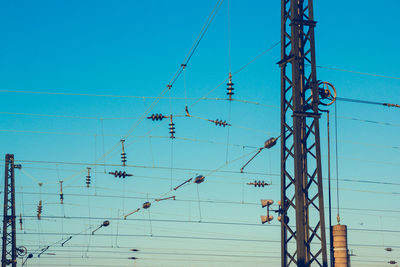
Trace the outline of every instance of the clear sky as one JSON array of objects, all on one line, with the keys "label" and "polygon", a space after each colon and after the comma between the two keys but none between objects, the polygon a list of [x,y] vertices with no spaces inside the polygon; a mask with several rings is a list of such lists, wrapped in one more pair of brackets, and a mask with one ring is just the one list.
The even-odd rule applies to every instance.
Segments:
[{"label": "clear sky", "polygon": [[[152,107],[153,101],[164,89],[184,59],[217,1],[213,0],[197,1],[1,1],[0,6],[0,154],[12,153],[24,169],[16,172],[17,196],[16,209],[23,219],[23,230],[17,229],[17,243],[36,255],[28,261],[28,266],[191,266],[280,266],[280,228],[277,220],[261,226],[260,217],[264,212],[259,199],[280,200],[280,145],[262,153],[240,174],[239,169],[268,138],[280,135],[280,71],[277,63],[280,59],[280,48],[276,46],[253,62],[254,58],[280,41],[280,1],[230,0],[225,0],[187,67],[169,92]],[[399,218],[400,175],[399,110],[381,106],[337,101],[339,185],[341,223],[349,226],[349,249],[353,251],[352,266],[385,266],[389,260],[400,261]],[[399,37],[398,11],[400,2],[394,1],[314,1],[317,66],[317,78],[334,83],[339,97],[400,104]],[[206,175],[205,182],[198,185],[190,183],[165,196],[176,196],[176,200],[155,201],[149,210],[141,210],[123,220],[124,215],[161,196],[184,181],[198,175]],[[173,114],[176,140],[169,139],[168,118],[161,121],[139,120],[151,105],[150,113]],[[235,101],[217,100],[199,100],[200,97],[226,98],[226,81],[230,68],[233,73],[240,70],[233,78]],[[327,141],[326,116],[321,119],[321,142],[324,179],[327,177]],[[111,166],[120,164],[121,146],[118,141],[126,134],[127,167]],[[335,147],[334,106],[330,106],[332,151]],[[106,173],[122,169],[135,176],[120,179]],[[273,184],[265,188],[255,188],[245,184],[256,179]],[[333,184],[333,218],[337,211],[337,180]],[[219,127],[203,119],[228,121],[232,127]],[[85,183],[86,167],[91,167],[91,184],[88,189]],[[36,218],[39,199],[43,204],[42,220]],[[110,220],[110,226],[90,233],[105,220]],[[64,205],[59,201],[60,181],[63,181]],[[332,177],[336,179],[335,153],[332,153]],[[184,117],[186,103],[193,118]],[[384,251],[383,247],[393,247],[393,252]],[[39,258],[37,253],[50,246]],[[127,257],[139,257],[136,262]],[[351,71],[332,70],[325,67]],[[74,236],[62,246],[69,236]]]}]

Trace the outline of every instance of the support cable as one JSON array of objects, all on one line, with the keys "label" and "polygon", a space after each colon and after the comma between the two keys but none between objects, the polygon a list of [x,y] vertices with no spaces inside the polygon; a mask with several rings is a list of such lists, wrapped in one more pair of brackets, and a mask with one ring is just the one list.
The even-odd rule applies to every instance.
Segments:
[{"label": "support cable", "polygon": [[338,137],[337,118],[337,104],[335,100],[335,144],[336,162],[336,173],[337,197],[337,222],[340,223],[340,209],[339,192],[339,176],[338,157]]}]

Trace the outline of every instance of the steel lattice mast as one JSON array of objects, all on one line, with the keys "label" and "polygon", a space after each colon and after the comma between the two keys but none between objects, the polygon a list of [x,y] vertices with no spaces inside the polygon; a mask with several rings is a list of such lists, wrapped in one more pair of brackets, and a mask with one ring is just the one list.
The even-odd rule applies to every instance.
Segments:
[{"label": "steel lattice mast", "polygon": [[281,13],[281,59],[279,63],[281,70],[281,183],[281,207],[282,211],[281,228],[282,248],[281,246],[282,266],[327,266],[326,240],[325,231],[320,143],[319,122],[320,114],[318,113],[319,95],[318,84],[316,74],[314,28],[316,24],[313,17],[313,0],[282,0]]},{"label": "steel lattice mast", "polygon": [[15,194],[14,165],[14,154],[6,154],[5,163],[5,175],[4,198],[3,225],[2,250],[2,267],[6,267],[6,266],[11,264],[12,267],[16,267],[17,265],[16,231],[15,200]]}]

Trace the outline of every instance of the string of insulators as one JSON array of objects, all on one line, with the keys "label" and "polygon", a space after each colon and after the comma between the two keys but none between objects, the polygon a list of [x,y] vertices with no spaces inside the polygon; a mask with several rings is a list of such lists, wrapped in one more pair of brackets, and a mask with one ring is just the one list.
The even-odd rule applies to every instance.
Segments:
[{"label": "string of insulators", "polygon": [[147,201],[148,202],[143,203],[142,207],[144,208],[142,209],[147,209],[151,207],[151,203]]},{"label": "string of insulators", "polygon": [[126,173],[126,171],[113,171],[115,172],[110,172],[108,173],[115,176],[113,177],[124,178],[130,176],[134,176],[131,174]]},{"label": "string of insulators", "polygon": [[203,175],[200,175],[196,177],[194,181],[194,183],[199,184],[203,182],[204,182],[205,178]]},{"label": "string of insulators", "polygon": [[147,117],[147,119],[151,119],[153,121],[160,121],[164,119],[164,118],[168,118],[168,116],[165,116],[160,113],[161,114],[152,114],[151,116]]},{"label": "string of insulators", "polygon": [[393,107],[395,107],[400,108],[400,105],[396,104],[387,103],[383,103],[384,106]]},{"label": "string of insulators", "polygon": [[227,121],[223,121],[221,120],[218,119],[214,120],[207,120],[213,123],[218,126],[224,126],[222,127],[230,126],[232,125],[226,122]]},{"label": "string of insulators", "polygon": [[22,215],[20,212],[19,224],[20,222],[20,230],[23,230],[23,223],[22,219]]},{"label": "string of insulators", "polygon": [[264,181],[262,181],[258,180],[260,181],[255,180],[254,182],[250,182],[246,184],[249,185],[254,185],[254,187],[262,187],[270,185],[271,184],[269,184]]},{"label": "string of insulators", "polygon": [[278,139],[279,138],[273,138],[273,137],[265,141],[264,146],[263,148],[267,148],[268,149],[274,146],[276,143]]},{"label": "string of insulators", "polygon": [[59,181],[60,183],[60,201],[62,205],[63,203],[64,198],[63,194],[63,190],[62,185],[63,181]]},{"label": "string of insulators", "polygon": [[175,129],[174,125],[175,125],[173,122],[173,118],[172,114],[169,116],[170,118],[169,128],[170,138],[175,138],[174,133],[175,135]]},{"label": "string of insulators", "polygon": [[232,100],[232,95],[234,95],[233,91],[234,89],[233,87],[234,83],[232,83],[232,75],[233,74],[229,73],[229,80],[227,84],[228,88],[226,89],[228,90],[227,95],[229,96],[229,100]]},{"label": "string of insulators", "polygon": [[89,167],[87,167],[87,170],[86,183],[87,188],[89,188],[91,181],[91,177],[90,172],[91,168]]},{"label": "string of insulators", "polygon": [[40,200],[37,208],[37,216],[38,220],[41,220],[42,208],[42,200]]},{"label": "string of insulators", "polygon": [[126,154],[124,148],[124,144],[125,140],[123,138],[121,141],[120,139],[122,146],[121,161],[123,166],[126,166],[126,163],[127,159]]}]

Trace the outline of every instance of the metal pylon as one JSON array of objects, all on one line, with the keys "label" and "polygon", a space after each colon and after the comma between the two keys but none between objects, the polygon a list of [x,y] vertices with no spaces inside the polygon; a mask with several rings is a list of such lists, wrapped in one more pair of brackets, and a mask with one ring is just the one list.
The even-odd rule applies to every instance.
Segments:
[{"label": "metal pylon", "polygon": [[282,267],[291,266],[327,266],[326,239],[325,230],[320,143],[319,120],[320,116],[318,112],[319,96],[318,84],[316,74],[314,28],[316,24],[313,15],[313,0],[281,0],[281,59],[279,63],[281,70],[281,198],[282,217],[281,222],[281,238],[282,242],[281,253],[281,258]]},{"label": "metal pylon", "polygon": [[10,265],[13,267],[17,266],[16,232],[15,199],[15,194],[14,165],[14,154],[6,154],[5,161],[5,174],[4,197],[3,226],[2,249],[2,267],[7,267],[5,266]]}]

